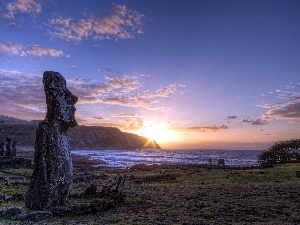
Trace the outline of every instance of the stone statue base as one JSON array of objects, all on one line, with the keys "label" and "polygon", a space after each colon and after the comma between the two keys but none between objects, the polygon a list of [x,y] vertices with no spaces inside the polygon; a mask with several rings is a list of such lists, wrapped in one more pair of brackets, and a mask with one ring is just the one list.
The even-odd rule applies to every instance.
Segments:
[{"label": "stone statue base", "polygon": [[63,129],[62,122],[45,121],[39,124],[39,127],[36,133],[36,139],[34,163],[34,169],[30,186],[26,196],[26,206],[31,209],[37,210],[46,209],[52,206],[61,205],[65,204],[71,187],[72,182],[73,170],[67,134],[67,128]]}]

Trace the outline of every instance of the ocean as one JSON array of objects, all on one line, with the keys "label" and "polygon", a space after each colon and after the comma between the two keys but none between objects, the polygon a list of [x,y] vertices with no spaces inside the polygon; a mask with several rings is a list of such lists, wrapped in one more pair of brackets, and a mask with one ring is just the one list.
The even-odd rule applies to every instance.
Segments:
[{"label": "ocean", "polygon": [[227,166],[241,166],[239,167],[258,166],[258,156],[263,150],[194,150],[186,149],[188,150],[156,149],[144,149],[142,150],[73,150],[71,154],[80,155],[88,155],[92,159],[101,159],[107,163],[102,166],[113,167],[122,167],[126,168],[131,166],[135,164],[145,164],[149,165],[154,164],[197,164],[208,164],[210,158],[212,161],[212,165],[216,165],[219,159],[224,159]]}]

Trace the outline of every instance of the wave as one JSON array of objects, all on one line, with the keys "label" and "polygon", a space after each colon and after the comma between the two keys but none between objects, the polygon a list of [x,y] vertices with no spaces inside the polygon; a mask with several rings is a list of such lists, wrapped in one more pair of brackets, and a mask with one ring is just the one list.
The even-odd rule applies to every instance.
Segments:
[{"label": "wave", "polygon": [[212,164],[217,164],[218,159],[224,159],[226,165],[231,166],[239,166],[243,167],[248,166],[258,166],[257,155],[263,151],[259,150],[189,150],[160,150],[146,149],[144,150],[73,150],[71,154],[83,155],[87,155],[94,159],[100,159],[106,162],[108,166],[117,167],[129,167],[135,164],[140,163],[149,164],[147,165],[156,164],[208,164],[208,161],[211,160]]}]

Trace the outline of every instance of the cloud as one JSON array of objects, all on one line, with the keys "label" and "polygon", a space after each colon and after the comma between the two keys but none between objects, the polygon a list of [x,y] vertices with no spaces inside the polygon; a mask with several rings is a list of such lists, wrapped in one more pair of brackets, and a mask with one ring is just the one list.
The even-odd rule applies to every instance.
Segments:
[{"label": "cloud", "polygon": [[84,39],[102,40],[107,39],[134,39],[137,35],[141,35],[144,33],[143,29],[145,16],[142,14],[135,11],[129,9],[125,6],[119,5],[114,5],[113,11],[108,14],[104,16],[98,17],[91,17],[83,19],[76,21],[72,18],[67,18],[59,17],[51,18],[49,21],[50,28],[49,33],[54,37],[70,41],[80,42]]},{"label": "cloud", "polygon": [[74,93],[80,97],[80,103],[92,103],[99,102],[103,101],[109,104],[114,103],[112,104],[126,105],[126,100],[122,101],[122,97],[119,96],[119,94],[126,94],[139,88],[141,85],[138,79],[138,77],[134,76],[126,75],[122,75],[117,77],[111,77],[107,76],[104,78],[108,81],[105,83],[92,83],[88,80],[79,78],[76,78],[72,80],[68,80],[68,83],[74,88]]},{"label": "cloud", "polygon": [[131,107],[138,108],[140,107],[145,108],[149,110],[161,110],[164,108],[156,108],[152,106],[154,104],[158,102],[158,100],[153,100],[155,99],[150,98],[137,94],[133,94],[129,96],[122,95],[110,97],[107,97],[103,98],[101,102],[107,104],[117,105]]},{"label": "cloud", "polygon": [[145,128],[145,126],[143,122],[144,121],[138,120],[140,121],[130,123],[129,125],[123,127],[123,130],[139,130]]},{"label": "cloud", "polygon": [[124,75],[117,77],[112,77],[108,76],[104,77],[109,81],[110,88],[111,87],[114,89],[121,89],[121,92],[126,93],[130,92],[137,89],[141,85],[137,77],[135,76]]},{"label": "cloud", "polygon": [[267,115],[271,117],[273,117],[277,119],[300,119],[300,93],[298,93],[287,102],[280,105],[275,108],[269,110],[266,114]]},{"label": "cloud", "polygon": [[2,52],[6,52],[13,55],[23,55],[21,56],[25,55],[25,53],[23,49],[23,46],[20,44],[16,43],[12,43],[6,44],[0,43],[0,51]]},{"label": "cloud", "polygon": [[123,118],[133,118],[140,117],[136,114],[132,114],[124,113],[119,113],[117,114],[113,114],[112,117]]},{"label": "cloud", "polygon": [[265,109],[269,109],[275,106],[273,105],[275,104],[266,104],[262,105],[255,105],[257,106]]},{"label": "cloud", "polygon": [[250,123],[252,125],[266,125],[267,123],[267,121],[263,119],[258,119],[254,120],[249,117],[248,117],[244,119],[243,119],[242,123]]},{"label": "cloud", "polygon": [[[147,96],[136,92],[142,92],[140,89],[141,85],[137,76],[122,75],[118,77],[107,77],[107,82],[103,83],[94,83],[87,79],[77,78],[67,80],[67,85],[71,92],[79,97],[79,101],[77,104],[99,103],[125,106],[130,107],[142,107],[151,110],[162,110],[162,108],[156,107],[153,105],[159,101],[159,97],[156,90],[151,95],[150,91]],[[12,114],[24,118],[24,114],[30,119],[38,119],[43,118],[46,112],[45,103],[45,97],[42,82],[42,76],[34,74],[21,72],[16,70],[6,70],[0,69],[0,96],[1,114],[11,115]],[[117,117],[140,118],[135,114],[128,114],[120,113],[113,116]],[[105,119],[102,117],[92,118],[95,119]],[[166,97],[165,93],[163,96]]]},{"label": "cloud", "polygon": [[0,70],[0,94],[1,114],[11,115],[12,114],[16,117],[20,116],[24,118],[24,114],[25,115],[32,119],[35,118],[40,118],[45,112],[45,105],[44,92],[42,84],[42,78],[43,77],[28,73],[24,73],[14,70]]},{"label": "cloud", "polygon": [[27,48],[20,44],[16,43],[10,43],[8,44],[0,43],[0,52],[5,52],[14,55],[24,56],[29,55],[41,57],[45,56],[56,57],[60,57],[64,56],[64,53],[62,51],[51,48],[43,47],[38,45],[28,46]]},{"label": "cloud", "polygon": [[117,96],[113,97],[108,97],[102,100],[103,103],[117,105],[126,106],[130,106],[130,103],[128,98],[124,96]]},{"label": "cloud", "polygon": [[41,13],[42,9],[42,7],[39,1],[35,0],[16,0],[16,1],[9,3],[6,4],[6,8],[7,12],[3,14],[3,17],[6,19],[11,20],[15,19],[15,14],[19,12],[23,13],[32,14],[36,14]]},{"label": "cloud", "polygon": [[233,116],[235,115],[231,116],[227,116],[227,120],[232,120],[237,118],[237,116]]},{"label": "cloud", "polygon": [[104,117],[93,117],[94,119],[101,120],[106,120],[106,118]]},{"label": "cloud", "polygon": [[108,81],[104,83],[89,83],[89,81],[77,78],[73,80],[68,80],[68,84],[72,86],[74,94],[79,95],[79,103],[92,103],[101,102],[105,104],[116,105],[138,108],[139,107],[145,108],[149,110],[165,110],[161,107],[154,107],[155,104],[158,103],[160,98],[166,98],[171,96],[178,92],[178,89],[183,86],[176,84],[171,84],[166,87],[157,90],[152,92],[148,91],[144,93],[140,94],[140,89],[142,85],[139,77],[135,76],[125,75],[121,75],[115,77],[107,76],[104,78]]},{"label": "cloud", "polygon": [[292,125],[297,125],[298,123],[299,122],[294,120],[292,121],[287,122]]},{"label": "cloud", "polygon": [[125,126],[122,124],[115,123],[109,122],[105,123],[95,122],[90,122],[89,120],[80,118],[77,115],[76,117],[76,121],[80,124],[86,125],[89,126],[94,126],[111,127],[115,127],[121,129]]},{"label": "cloud", "polygon": [[249,117],[248,117],[244,119],[243,118],[242,123],[252,123],[254,121]]},{"label": "cloud", "polygon": [[156,97],[168,97],[176,93],[177,89],[177,85],[173,84],[168,85],[167,87],[160,89],[156,91]]},{"label": "cloud", "polygon": [[255,125],[266,125],[267,123],[267,121],[260,119],[259,119],[252,121],[252,123],[250,124]]},{"label": "cloud", "polygon": [[53,49],[52,48],[48,48],[36,45],[34,46],[30,46],[26,53],[30,55],[42,57],[43,56],[60,57],[64,55],[62,51]]},{"label": "cloud", "polygon": [[196,132],[217,132],[217,131],[229,129],[229,127],[224,124],[219,126],[218,125],[206,126],[198,126],[182,127],[174,127],[171,129],[176,130],[185,131],[189,132],[187,131]]}]

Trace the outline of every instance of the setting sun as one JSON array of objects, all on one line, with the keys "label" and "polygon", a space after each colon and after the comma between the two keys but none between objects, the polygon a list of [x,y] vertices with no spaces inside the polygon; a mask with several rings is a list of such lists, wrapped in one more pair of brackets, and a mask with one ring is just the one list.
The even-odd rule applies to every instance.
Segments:
[{"label": "setting sun", "polygon": [[159,143],[161,143],[171,141],[176,141],[178,138],[178,134],[175,132],[167,128],[163,123],[158,123],[149,121],[145,121],[147,122],[144,122],[144,128],[139,131],[138,134],[147,137],[150,141],[154,140]]}]

